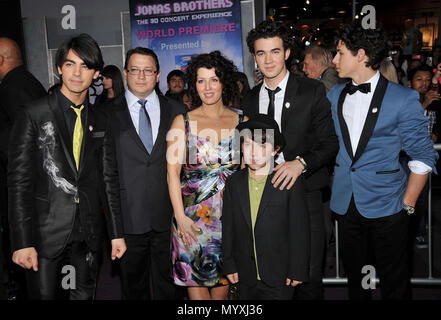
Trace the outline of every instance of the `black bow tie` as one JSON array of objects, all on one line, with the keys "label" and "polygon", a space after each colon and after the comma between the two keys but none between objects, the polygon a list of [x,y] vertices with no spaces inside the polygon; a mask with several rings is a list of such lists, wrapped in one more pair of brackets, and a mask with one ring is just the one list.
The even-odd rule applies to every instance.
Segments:
[{"label": "black bow tie", "polygon": [[356,91],[360,91],[361,93],[365,93],[365,94],[371,91],[371,85],[370,83],[366,83],[358,85],[358,86],[351,83],[349,83],[346,87],[347,92],[351,95],[355,93]]}]

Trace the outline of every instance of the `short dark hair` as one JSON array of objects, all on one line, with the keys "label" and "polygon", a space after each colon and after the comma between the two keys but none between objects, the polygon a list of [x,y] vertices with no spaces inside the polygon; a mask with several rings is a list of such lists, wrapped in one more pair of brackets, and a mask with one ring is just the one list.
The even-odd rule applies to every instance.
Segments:
[{"label": "short dark hair", "polygon": [[[274,129],[259,129],[255,130],[245,129],[239,133],[240,149],[240,158],[244,157],[243,156],[243,145],[245,141],[245,138],[248,138],[254,142],[262,145],[268,142],[272,147],[274,152],[277,147],[280,148],[274,158],[282,152],[282,146],[278,145],[275,140],[274,133]],[[269,138],[269,140],[266,139]]]},{"label": "short dark hair", "polygon": [[424,64],[410,70],[408,73],[408,81],[413,82],[413,79],[416,73],[420,71],[421,72],[428,72],[432,78],[433,76],[433,72],[432,68],[425,64]]},{"label": "short dark hair", "polygon": [[[247,138],[248,138],[254,142],[261,144],[265,144],[266,142],[270,143],[273,146],[274,150],[277,146],[274,140],[274,130],[272,129],[257,129],[249,130],[251,129],[246,129],[241,132],[240,140],[241,144],[241,147],[244,141],[246,137]],[[268,140],[267,142],[267,138],[271,138]]]},{"label": "short dark hair", "polygon": [[88,68],[98,71],[102,70],[104,63],[102,56],[101,51],[97,43],[89,34],[83,33],[78,36],[71,38],[63,43],[58,49],[56,55],[56,66],[61,69],[66,59],[69,50],[73,50],[77,56],[82,59]]},{"label": "short dark hair", "polygon": [[172,70],[172,71],[168,73],[167,78],[167,83],[169,84],[172,77],[175,76],[179,77],[183,79],[184,79],[184,73],[180,70]]},{"label": "short dark hair", "polygon": [[355,57],[359,49],[363,49],[370,60],[366,63],[366,67],[370,67],[374,70],[378,70],[383,59],[388,55],[389,49],[386,38],[383,31],[378,25],[376,29],[364,29],[362,26],[360,21],[357,20],[351,23],[341,26],[337,33],[337,43],[340,39]]},{"label": "short dark hair", "polygon": [[157,74],[160,70],[159,61],[157,56],[155,52],[153,50],[143,47],[137,47],[127,51],[125,61],[124,69],[127,70],[128,70],[128,62],[130,58],[133,54],[138,54],[150,56],[154,59],[156,66],[157,70]]},{"label": "short dark hair", "polygon": [[187,66],[187,81],[189,94],[192,100],[192,104],[196,107],[200,106],[202,102],[197,92],[196,86],[197,76],[197,72],[199,68],[215,69],[216,76],[219,77],[222,87],[222,101],[225,106],[228,106],[235,99],[238,94],[238,87],[233,78],[234,73],[238,71],[233,62],[223,57],[219,51],[214,51],[207,54],[201,54],[193,57]]},{"label": "short dark hair", "polygon": [[[117,66],[113,65],[108,65],[103,68],[103,69],[101,73],[102,76],[108,78],[112,79],[112,88],[114,92],[115,97],[117,97],[124,93],[125,90],[122,75],[120,70]],[[107,95],[107,91],[105,96],[106,97]]]},{"label": "short dark hair", "polygon": [[254,54],[254,44],[256,40],[263,38],[265,39],[270,38],[278,37],[283,40],[283,45],[285,52],[288,48],[292,48],[294,43],[294,35],[292,31],[289,26],[283,23],[269,20],[265,20],[259,24],[253,29],[248,33],[246,40],[248,48],[251,54]]}]

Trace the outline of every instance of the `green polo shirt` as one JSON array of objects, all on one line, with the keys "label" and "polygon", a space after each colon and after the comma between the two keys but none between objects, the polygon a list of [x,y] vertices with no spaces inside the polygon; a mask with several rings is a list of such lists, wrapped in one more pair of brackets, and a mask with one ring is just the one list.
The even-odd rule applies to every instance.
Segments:
[{"label": "green polo shirt", "polygon": [[258,181],[252,177],[251,171],[249,168],[248,171],[249,195],[250,201],[251,217],[252,225],[253,241],[255,261],[256,265],[257,275],[257,279],[261,281],[259,274],[257,259],[255,240],[254,231],[255,224],[257,217],[259,207],[262,196],[266,182],[268,176],[265,176],[262,180]]}]

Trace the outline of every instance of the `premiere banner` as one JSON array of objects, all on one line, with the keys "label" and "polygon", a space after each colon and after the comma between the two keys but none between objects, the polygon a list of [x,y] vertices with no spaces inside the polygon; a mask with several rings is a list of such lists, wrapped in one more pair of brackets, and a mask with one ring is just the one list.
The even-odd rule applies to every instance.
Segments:
[{"label": "premiere banner", "polygon": [[190,1],[144,0],[130,0],[130,7],[132,42],[132,47],[142,46],[150,48],[158,55],[161,72],[160,88],[164,94],[167,90],[166,76],[171,70],[178,69],[185,71],[187,63],[193,55],[219,50],[225,56],[234,62],[240,71],[243,71],[240,0],[198,0]]}]

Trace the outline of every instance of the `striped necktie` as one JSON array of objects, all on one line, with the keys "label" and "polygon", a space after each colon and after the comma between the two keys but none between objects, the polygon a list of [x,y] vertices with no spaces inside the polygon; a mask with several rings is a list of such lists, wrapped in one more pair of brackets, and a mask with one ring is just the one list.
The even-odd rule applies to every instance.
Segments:
[{"label": "striped necktie", "polygon": [[76,108],[73,106],[70,107],[76,112],[77,117],[74,128],[73,137],[73,153],[76,165],[77,170],[77,172],[79,168],[79,164],[81,149],[83,137],[83,129],[81,119],[81,111],[83,110],[84,106],[82,104],[80,108]]}]

